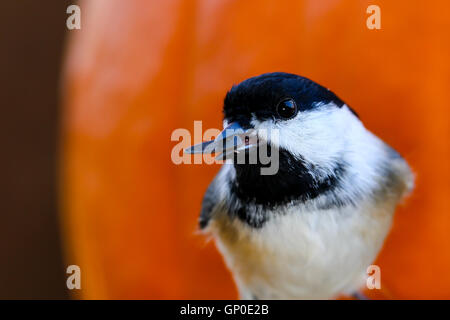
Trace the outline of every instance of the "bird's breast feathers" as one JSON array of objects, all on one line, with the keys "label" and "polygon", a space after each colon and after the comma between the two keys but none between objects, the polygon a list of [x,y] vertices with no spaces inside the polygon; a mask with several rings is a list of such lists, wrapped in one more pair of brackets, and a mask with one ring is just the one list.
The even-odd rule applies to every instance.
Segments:
[{"label": "bird's breast feathers", "polygon": [[[332,298],[341,293],[350,293],[360,287],[367,276],[366,271],[376,257],[390,228],[395,207],[412,186],[414,180],[406,162],[382,142],[373,144],[380,150],[372,150],[374,156],[380,159],[369,159],[376,170],[362,170],[359,174],[348,171],[349,180],[345,179],[332,191],[305,202],[291,202],[272,208],[260,208],[268,218],[260,227],[256,228],[234,214],[231,202],[240,202],[230,195],[229,181],[235,178],[234,165],[224,165],[212,185],[211,194],[216,202],[210,209],[210,219],[206,229],[214,235],[217,244],[234,276],[243,298],[273,299],[319,299]],[[341,196],[349,197],[351,201],[326,206],[322,205],[331,198]],[[247,210],[260,207],[247,204]]]},{"label": "bird's breast feathers", "polygon": [[394,203],[386,203],[381,207],[375,207],[369,204],[365,206],[302,212],[295,206],[287,209],[282,213],[278,212],[259,229],[251,228],[239,219],[230,219],[227,214],[218,214],[211,222],[208,228],[215,236],[218,247],[222,253],[228,266],[232,270],[242,298],[275,299],[321,299],[332,298],[342,292],[351,293],[363,284],[366,270],[375,258],[390,227]]}]

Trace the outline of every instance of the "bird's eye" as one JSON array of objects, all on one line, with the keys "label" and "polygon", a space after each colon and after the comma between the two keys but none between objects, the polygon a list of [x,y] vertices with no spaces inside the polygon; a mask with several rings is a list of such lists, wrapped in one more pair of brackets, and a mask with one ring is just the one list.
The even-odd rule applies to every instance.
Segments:
[{"label": "bird's eye", "polygon": [[284,119],[289,119],[294,117],[297,113],[297,106],[294,100],[292,99],[285,99],[281,101],[280,101],[278,105],[276,110],[279,116]]}]

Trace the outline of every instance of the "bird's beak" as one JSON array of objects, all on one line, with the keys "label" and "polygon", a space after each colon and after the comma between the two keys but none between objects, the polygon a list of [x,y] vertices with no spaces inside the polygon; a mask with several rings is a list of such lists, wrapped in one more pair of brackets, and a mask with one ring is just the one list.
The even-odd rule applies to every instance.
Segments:
[{"label": "bird's beak", "polygon": [[191,154],[196,154],[200,153],[205,154],[216,154],[216,160],[224,160],[231,157],[233,153],[237,153],[257,147],[257,140],[256,131],[253,129],[244,130],[237,122],[233,122],[226,127],[217,137],[215,140],[207,141],[190,147],[184,150],[185,152]]}]

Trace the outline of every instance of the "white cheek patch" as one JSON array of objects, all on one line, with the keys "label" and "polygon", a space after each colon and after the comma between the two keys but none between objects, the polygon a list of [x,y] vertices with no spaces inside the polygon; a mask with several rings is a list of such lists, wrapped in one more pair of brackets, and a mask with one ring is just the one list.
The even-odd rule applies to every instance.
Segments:
[{"label": "white cheek patch", "polygon": [[295,118],[284,121],[283,120],[277,121],[269,120],[261,122],[255,121],[252,122],[256,129],[263,129],[267,130],[276,129],[279,131],[278,147],[284,148],[292,154],[301,157],[308,163],[313,163],[321,167],[328,167],[329,162],[334,162],[346,148],[347,138],[348,133],[358,127],[365,130],[358,119],[354,116],[346,106],[339,108],[333,104],[321,106],[315,110],[300,112]]}]

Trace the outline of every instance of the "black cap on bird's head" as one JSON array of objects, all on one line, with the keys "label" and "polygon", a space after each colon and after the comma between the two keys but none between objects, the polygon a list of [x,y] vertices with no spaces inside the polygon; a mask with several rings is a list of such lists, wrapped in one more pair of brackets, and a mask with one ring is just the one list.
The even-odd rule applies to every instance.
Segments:
[{"label": "black cap on bird's head", "polygon": [[223,110],[225,119],[228,123],[237,122],[244,126],[249,126],[252,120],[257,120],[262,121],[270,119],[282,121],[291,119],[299,112],[310,110],[321,104],[327,104],[332,102],[338,107],[342,107],[344,104],[333,92],[310,80],[304,77],[292,74],[280,72],[273,72],[250,78],[232,87],[225,97]]}]

